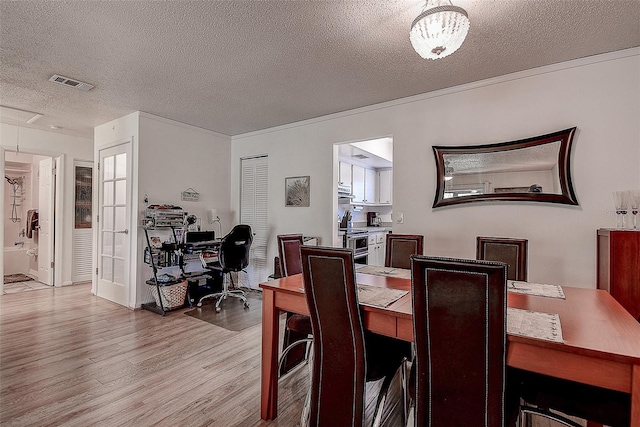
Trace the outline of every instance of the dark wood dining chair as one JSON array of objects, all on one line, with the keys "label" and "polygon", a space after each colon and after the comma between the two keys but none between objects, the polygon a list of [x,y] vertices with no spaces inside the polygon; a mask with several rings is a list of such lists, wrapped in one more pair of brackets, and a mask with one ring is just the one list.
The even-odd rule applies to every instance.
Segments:
[{"label": "dark wood dining chair", "polygon": [[391,379],[401,366],[410,352],[410,343],[365,332],[357,292],[353,253],[351,249],[314,246],[303,246],[301,249],[304,289],[313,329],[314,341],[312,352],[312,367],[311,384],[301,419],[301,426],[324,426],[359,427],[365,425],[365,382],[384,379],[373,416],[375,421],[380,413]]},{"label": "dark wood dining chair", "polygon": [[526,371],[521,371],[517,374],[520,379],[520,391],[523,404],[521,408],[522,414],[522,427],[532,426],[531,415],[535,415],[550,419],[571,427],[579,427],[583,425],[575,422],[566,416],[578,417],[589,422],[588,426],[599,425],[605,425],[611,427],[630,427],[631,399],[630,394],[575,382]]},{"label": "dark wood dining chair", "polygon": [[[283,343],[283,348],[279,364],[279,375],[283,375],[301,363],[306,359],[308,344],[313,340],[309,337],[312,336],[311,320],[308,316],[287,312],[286,319]],[[298,274],[302,273],[302,268],[300,252],[300,248],[303,244],[303,234],[284,234],[277,236],[279,267],[280,273],[282,277]]]},{"label": "dark wood dining chair", "polygon": [[507,264],[507,280],[527,281],[528,259],[528,239],[495,237],[485,237],[477,236],[476,259],[480,260],[495,261],[503,262]]},{"label": "dark wood dining chair", "polygon": [[[529,372],[511,370],[512,377],[520,379],[519,392],[522,398],[521,417],[521,427],[530,425],[532,415],[544,417],[570,427],[578,427],[582,425],[566,417],[569,415],[612,426],[627,426],[629,422],[630,398],[627,394]],[[503,262],[507,264],[507,280],[527,281],[527,239],[488,237],[477,237],[477,258],[487,260]]]},{"label": "dark wood dining chair", "polygon": [[506,360],[506,267],[503,263],[418,256],[411,256],[414,339],[416,355],[412,366],[410,390],[413,426],[514,426],[517,420],[519,404],[519,396],[507,371]]},{"label": "dark wood dining chair", "polygon": [[423,242],[424,238],[422,235],[404,234],[390,234],[392,233],[386,235],[385,258],[385,267],[410,269],[410,255],[423,255]]}]

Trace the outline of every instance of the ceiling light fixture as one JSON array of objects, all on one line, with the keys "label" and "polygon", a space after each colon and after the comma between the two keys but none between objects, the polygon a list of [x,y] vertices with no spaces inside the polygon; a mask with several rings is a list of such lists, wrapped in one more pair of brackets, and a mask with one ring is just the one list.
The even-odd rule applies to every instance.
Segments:
[{"label": "ceiling light fixture", "polygon": [[420,56],[425,59],[436,59],[445,57],[455,52],[462,44],[469,30],[470,22],[466,11],[461,7],[453,6],[450,0],[427,0],[424,9],[415,19],[411,25],[410,40],[413,47]]}]

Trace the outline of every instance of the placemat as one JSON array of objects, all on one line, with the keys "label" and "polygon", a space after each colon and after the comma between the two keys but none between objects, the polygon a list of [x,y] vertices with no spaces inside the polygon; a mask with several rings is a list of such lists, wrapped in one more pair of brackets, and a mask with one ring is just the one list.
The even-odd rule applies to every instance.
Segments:
[{"label": "placemat", "polygon": [[381,276],[390,277],[395,277],[405,279],[411,279],[411,270],[407,269],[384,267],[365,265],[361,266],[363,267],[356,267],[356,272],[361,273]]},{"label": "placemat", "polygon": [[401,298],[409,292],[407,291],[366,285],[358,284],[358,295],[359,303],[376,307],[384,308]]},{"label": "placemat", "polygon": [[558,314],[544,313],[512,308],[507,308],[507,332],[510,334],[540,339],[549,341],[563,343],[561,324]]},{"label": "placemat", "polygon": [[565,296],[561,286],[557,285],[553,285],[519,281],[513,281],[509,280],[507,283],[507,288],[508,292],[518,293],[523,294],[553,298],[565,299]]}]

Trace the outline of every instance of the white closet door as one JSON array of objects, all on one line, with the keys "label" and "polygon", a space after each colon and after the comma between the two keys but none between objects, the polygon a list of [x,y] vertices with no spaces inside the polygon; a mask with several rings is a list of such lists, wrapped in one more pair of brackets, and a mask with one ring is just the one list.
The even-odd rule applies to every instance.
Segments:
[{"label": "white closet door", "polygon": [[74,283],[91,280],[93,240],[92,221],[92,176],[93,164],[89,162],[76,161],[74,165],[75,177],[74,206],[75,213],[74,218],[73,237],[72,282]]},{"label": "white closet door", "polygon": [[251,247],[249,265],[247,269],[248,283],[244,283],[243,278],[239,277],[241,284],[250,287],[257,288],[259,283],[266,280],[269,273],[267,259],[268,235],[268,156],[254,158],[242,159],[241,171],[242,175],[241,192],[240,223],[250,225],[254,234],[253,242]]}]

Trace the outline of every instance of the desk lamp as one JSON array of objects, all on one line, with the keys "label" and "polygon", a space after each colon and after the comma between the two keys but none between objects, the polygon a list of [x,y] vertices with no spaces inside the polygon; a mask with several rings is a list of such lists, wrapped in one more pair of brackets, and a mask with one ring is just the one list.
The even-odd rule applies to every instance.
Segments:
[{"label": "desk lamp", "polygon": [[208,220],[209,224],[219,223],[218,224],[219,232],[219,238],[223,237],[222,236],[222,231],[220,218],[219,218],[217,209],[213,208],[215,209],[210,209],[208,212]]}]

